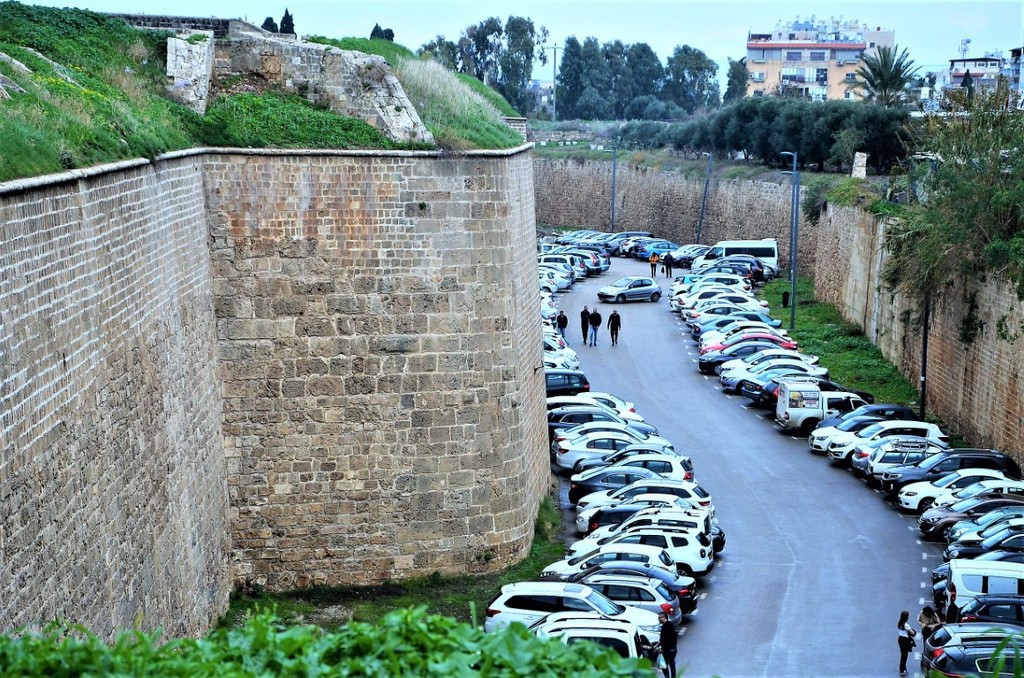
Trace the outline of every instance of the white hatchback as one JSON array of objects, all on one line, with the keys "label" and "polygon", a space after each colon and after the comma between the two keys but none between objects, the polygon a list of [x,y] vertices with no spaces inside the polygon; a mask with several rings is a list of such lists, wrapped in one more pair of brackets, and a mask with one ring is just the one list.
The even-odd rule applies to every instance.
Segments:
[{"label": "white hatchback", "polygon": [[598,547],[581,555],[552,563],[542,570],[541,576],[567,576],[606,562],[619,561],[637,562],[663,569],[673,573],[678,572],[677,565],[664,549],[640,544],[620,544],[616,543]]},{"label": "white hatchback", "polygon": [[829,457],[834,462],[849,464],[855,446],[867,441],[890,436],[917,436],[943,443],[949,443],[949,438],[934,424],[918,421],[892,420],[884,420],[864,428],[854,433],[848,432],[839,433],[831,437],[828,448]]},{"label": "white hatchback", "polygon": [[566,558],[572,558],[609,544],[640,544],[664,549],[670,558],[676,562],[678,573],[698,577],[707,575],[714,568],[714,556],[709,537],[699,531],[675,530],[649,527],[615,534],[594,540],[587,538],[579,540],[572,544],[566,553]]},{"label": "white hatchback", "polygon": [[902,488],[898,496],[898,503],[900,508],[911,511],[923,512],[934,504],[939,503],[954,492],[962,488],[984,480],[995,479],[1006,479],[1005,475],[1000,471],[988,469],[960,469],[934,481],[922,481],[909,484]]}]

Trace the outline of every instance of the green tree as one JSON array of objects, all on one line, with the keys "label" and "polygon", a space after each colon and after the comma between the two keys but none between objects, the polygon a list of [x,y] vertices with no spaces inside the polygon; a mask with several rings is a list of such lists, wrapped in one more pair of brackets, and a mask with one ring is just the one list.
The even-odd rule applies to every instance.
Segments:
[{"label": "green tree", "polygon": [[719,92],[717,80],[717,65],[703,51],[686,45],[676,47],[672,56],[668,58],[664,88],[665,98],[670,99],[688,113],[701,109],[716,108],[719,104]]},{"label": "green tree", "polygon": [[557,113],[559,118],[564,120],[577,118],[577,103],[585,90],[584,69],[582,46],[574,36],[569,36],[564,43],[562,58],[560,62],[556,82]]},{"label": "green tree", "polygon": [[608,70],[610,99],[612,111],[611,115],[616,119],[622,119],[626,106],[633,100],[631,78],[626,58],[627,48],[620,40],[604,43],[602,50]]},{"label": "green tree", "polygon": [[[611,84],[610,71],[601,46],[597,39],[593,37],[586,37],[583,43],[581,54],[583,62],[583,75],[585,87],[591,87],[600,93],[610,93]],[[606,98],[602,94],[602,99]]]},{"label": "green tree", "polygon": [[460,52],[457,44],[447,39],[442,35],[437,35],[435,39],[421,46],[417,51],[418,56],[428,56],[444,66],[447,69],[451,71],[460,71]]},{"label": "green tree", "polygon": [[267,16],[261,26],[262,29],[272,33],[278,33],[279,29],[277,24],[272,17]]},{"label": "green tree", "polygon": [[746,58],[744,57],[737,61],[729,58],[729,62],[726,91],[723,97],[723,104],[729,104],[743,98],[746,94],[749,75],[746,66]]},{"label": "green tree", "polygon": [[[510,16],[507,20],[503,35],[504,40],[498,57],[499,75],[496,88],[515,109],[524,115],[530,113],[534,107],[535,100],[528,88],[536,52],[536,48],[542,48],[546,40],[548,34],[546,28],[535,29],[533,22],[528,18]],[[546,64],[546,57],[541,49],[538,61]]]},{"label": "green tree", "polygon": [[586,120],[606,120],[610,118],[611,112],[611,107],[605,98],[601,96],[593,86],[588,86],[582,95],[576,103],[576,109],[577,117]]},{"label": "green tree", "polygon": [[380,26],[379,23],[375,23],[369,37],[371,40],[376,39],[384,39],[384,34],[383,30]]},{"label": "green tree", "polygon": [[635,43],[628,47],[626,55],[627,64],[630,74],[630,86],[632,99],[649,95],[655,96],[660,92],[664,76],[664,69],[656,53],[645,43]]},{"label": "green tree", "polygon": [[503,30],[500,20],[496,17],[490,17],[475,25],[466,28],[464,34],[469,41],[472,64],[472,75],[486,84],[492,85],[497,82],[500,67],[499,60],[502,45],[501,41]]},{"label": "green tree", "polygon": [[867,54],[862,57],[862,62],[856,73],[858,81],[847,89],[861,95],[865,101],[888,107],[903,105],[909,101],[908,86],[913,82],[918,69],[913,66],[914,62],[909,58],[906,48],[897,54],[897,47],[879,46],[876,54]]},{"label": "green tree", "polygon": [[295,34],[295,29],[293,19],[293,17],[287,8],[286,8],[280,23],[280,33],[292,35]]}]

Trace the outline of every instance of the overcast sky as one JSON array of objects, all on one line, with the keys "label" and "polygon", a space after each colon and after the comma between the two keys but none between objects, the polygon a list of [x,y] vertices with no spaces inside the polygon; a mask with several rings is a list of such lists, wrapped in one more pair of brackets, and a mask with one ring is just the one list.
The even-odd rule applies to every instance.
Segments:
[{"label": "overcast sky", "polygon": [[[567,36],[593,36],[602,42],[618,39],[626,43],[647,42],[664,62],[676,46],[687,44],[702,50],[718,63],[723,76],[729,58],[743,58],[748,31],[768,32],[781,20],[840,17],[895,30],[896,40],[924,71],[946,68],[949,59],[959,57],[961,39],[971,39],[969,58],[1000,50],[1007,57],[1010,48],[1024,45],[1024,0],[921,0],[799,1],[669,0],[638,2],[603,0],[496,1],[426,0],[415,1],[370,0],[80,0],[71,3],[64,0],[26,4],[68,5],[101,11],[247,19],[258,25],[269,15],[279,22],[286,6],[292,14],[299,34],[320,34],[328,37],[367,36],[375,22],[394,31],[396,41],[414,50],[438,34],[455,40],[466,26],[495,15],[503,21],[510,15],[527,16],[550,31],[549,45],[562,45]],[[551,62],[533,72],[536,78],[551,79]]]}]

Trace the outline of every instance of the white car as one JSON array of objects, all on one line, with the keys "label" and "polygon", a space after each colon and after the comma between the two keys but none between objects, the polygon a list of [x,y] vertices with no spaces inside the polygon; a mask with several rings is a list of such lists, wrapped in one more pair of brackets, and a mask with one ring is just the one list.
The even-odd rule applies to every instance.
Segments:
[{"label": "white car", "polygon": [[859,416],[850,418],[842,421],[836,426],[821,427],[817,428],[809,435],[808,442],[810,450],[816,453],[827,454],[829,444],[834,436],[840,433],[848,432],[853,433],[885,419],[869,416]]},{"label": "white car", "polygon": [[950,438],[940,430],[937,425],[925,422],[900,420],[884,420],[871,425],[854,433],[846,432],[835,434],[829,443],[828,453],[831,461],[849,465],[854,448],[857,444],[882,437],[898,435],[903,436],[917,436],[948,444]]},{"label": "white car", "polygon": [[[530,626],[528,630],[541,639],[556,638],[566,645],[571,645],[584,640],[610,648],[621,656],[629,658],[637,658],[646,656],[639,625],[624,619],[612,619],[595,612],[580,612],[575,611],[552,613],[542,618]],[[648,594],[654,600],[655,593],[649,590]]]},{"label": "white car", "polygon": [[[618,604],[584,584],[555,581],[531,581],[504,585],[497,597],[487,605],[484,632],[492,633],[516,621],[529,626],[552,612],[589,611],[611,619],[623,619],[638,625],[641,634],[648,643],[659,642],[660,627],[656,613]],[[552,601],[557,601],[553,607]]]},{"label": "white car", "polygon": [[581,434],[569,439],[561,440],[557,436],[552,445],[556,464],[561,470],[571,471],[579,460],[602,456],[612,450],[620,450],[631,445],[642,443],[649,445],[656,445],[672,454],[674,448],[670,442],[657,436],[650,436],[645,439],[640,439],[635,435],[623,432],[603,431],[596,431]]},{"label": "white car", "polygon": [[718,329],[709,329],[701,333],[697,341],[699,345],[707,345],[715,343],[721,343],[733,334],[740,332],[767,332],[782,337],[789,337],[788,331],[780,327],[776,327],[764,322],[752,320],[737,320]]},{"label": "white car", "polygon": [[[712,505],[711,495],[697,483],[667,478],[663,480],[654,478],[650,480],[639,481],[613,491],[594,492],[586,495],[577,502],[577,515],[588,509],[614,505],[628,502],[635,497],[653,493],[660,494],[671,494],[686,500],[692,506],[698,506],[711,509]],[[619,464],[614,467],[623,466]]]},{"label": "white car", "polygon": [[558,288],[557,284],[553,281],[547,278],[541,274],[539,277],[539,287],[541,291],[546,293],[553,294],[557,292]]},{"label": "white car", "polygon": [[768,302],[754,298],[741,292],[722,295],[717,295],[708,299],[702,300],[683,310],[697,310],[715,304],[732,304],[744,310],[756,312],[767,312],[768,306]]},{"label": "white car", "polygon": [[[673,452],[651,453],[647,452],[626,457],[609,466],[599,467],[604,470],[622,468],[645,468],[654,472],[666,480],[693,483],[687,480],[687,476],[692,476],[692,464],[688,457],[677,455]],[[585,479],[587,474],[597,470],[596,468],[583,471],[576,475],[572,476],[572,480],[579,482]],[[689,497],[685,492],[679,495]]]},{"label": "white car", "polygon": [[818,364],[819,360],[818,356],[804,354],[794,350],[775,348],[770,348],[752,354],[742,358],[727,361],[719,366],[716,371],[720,374],[724,374],[729,371],[735,369],[745,369],[751,366],[756,365],[766,360],[778,358],[791,358],[801,360],[810,364]]},{"label": "white car", "polygon": [[539,268],[538,273],[540,280],[545,280],[555,285],[557,291],[564,291],[570,288],[571,284],[571,280],[566,276],[561,274],[550,268]]},{"label": "white car", "polygon": [[643,510],[627,518],[621,524],[598,527],[586,537],[592,539],[598,539],[619,532],[623,532],[648,526],[678,529],[699,530],[710,537],[713,521],[710,510],[703,507],[694,507],[681,509],[666,507],[657,507]]},{"label": "white car", "polygon": [[543,351],[542,361],[546,369],[558,369],[577,370],[578,366],[574,367],[561,355],[553,352]]},{"label": "white car", "polygon": [[678,457],[684,469],[688,470],[682,479],[684,481],[693,481],[694,477],[692,459],[688,456],[680,454],[674,450],[670,452],[655,446],[640,443],[608,453],[599,457],[586,460],[580,460],[574,466],[573,471],[579,473],[592,468],[608,467],[635,456],[645,454],[671,454]]},{"label": "white car", "polygon": [[678,573],[690,576],[701,577],[708,574],[714,567],[714,556],[710,539],[700,531],[673,530],[666,528],[642,528],[618,533],[595,540],[587,538],[573,543],[566,553],[566,558],[572,558],[597,548],[611,544],[640,544],[664,549],[670,558],[676,563]]},{"label": "white car", "polygon": [[[654,508],[678,509],[683,510],[695,506],[696,502],[671,494],[664,494],[654,492],[635,496],[625,501],[615,504],[615,506],[625,506],[636,507],[637,511]],[[609,506],[592,506],[578,512],[576,519],[576,528],[578,533],[585,535],[590,530],[597,513]]]},{"label": "white car", "polygon": [[660,568],[673,573],[678,573],[677,565],[664,549],[640,544],[609,544],[594,549],[581,555],[552,563],[542,570],[541,576],[565,576],[576,573],[605,562],[618,561],[627,561],[638,562]]},{"label": "white car", "polygon": [[554,396],[547,399],[548,410],[556,406],[582,404],[592,404],[597,403],[615,411],[621,417],[626,420],[637,421],[644,421],[643,417],[635,412],[633,403],[622,400],[610,394],[601,392],[582,392],[572,396]]},{"label": "white car", "polygon": [[898,496],[898,503],[900,508],[910,511],[923,512],[936,503],[940,503],[955,491],[983,480],[994,479],[1006,479],[1005,475],[1000,471],[988,469],[960,469],[934,481],[922,481],[909,484],[901,489]]},{"label": "white car", "polygon": [[754,378],[770,370],[781,368],[786,368],[812,376],[821,377],[827,377],[828,373],[827,369],[818,365],[811,364],[803,360],[786,357],[767,360],[746,369],[738,369],[732,370],[728,373],[720,373],[720,382],[724,392],[736,391],[743,380]]},{"label": "white car", "polygon": [[998,494],[1024,498],[1024,481],[1002,478],[1004,479],[991,479],[983,480],[959,489],[942,498],[938,505],[947,505],[962,500],[985,494]]}]

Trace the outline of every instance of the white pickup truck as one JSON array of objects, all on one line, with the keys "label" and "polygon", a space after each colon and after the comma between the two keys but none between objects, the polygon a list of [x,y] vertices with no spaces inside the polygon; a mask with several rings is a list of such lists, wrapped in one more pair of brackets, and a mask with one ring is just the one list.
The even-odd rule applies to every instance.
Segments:
[{"label": "white pickup truck", "polygon": [[780,380],[775,420],[784,429],[795,429],[805,432],[810,432],[824,419],[851,411],[867,403],[857,395],[848,392],[834,391],[822,391],[815,381],[799,377],[791,377]]}]

